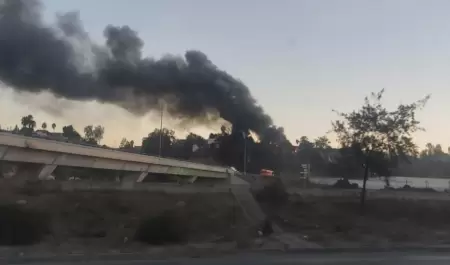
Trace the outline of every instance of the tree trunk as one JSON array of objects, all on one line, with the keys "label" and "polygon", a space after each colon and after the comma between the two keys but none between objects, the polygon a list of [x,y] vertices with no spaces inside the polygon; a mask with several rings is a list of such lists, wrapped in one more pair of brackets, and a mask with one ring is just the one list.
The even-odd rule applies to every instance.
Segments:
[{"label": "tree trunk", "polygon": [[364,172],[363,185],[360,198],[361,198],[360,207],[360,211],[361,215],[363,215],[365,211],[365,207],[366,189],[366,185],[368,177],[369,169],[369,155],[367,155],[365,165]]}]

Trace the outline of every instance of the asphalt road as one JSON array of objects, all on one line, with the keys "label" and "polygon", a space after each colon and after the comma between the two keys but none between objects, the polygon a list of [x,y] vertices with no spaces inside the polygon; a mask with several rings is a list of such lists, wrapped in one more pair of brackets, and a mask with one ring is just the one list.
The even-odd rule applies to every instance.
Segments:
[{"label": "asphalt road", "polygon": [[252,254],[229,256],[218,258],[197,258],[164,260],[156,260],[134,259],[132,256],[100,259],[94,260],[77,259],[65,260],[45,260],[8,261],[7,264],[49,265],[77,265],[81,264],[86,265],[143,265],[147,264],[158,265],[220,265],[241,265],[254,264],[269,265],[281,264],[285,265],[290,264],[310,264],[319,265],[323,264],[344,265],[354,265],[358,264],[369,265],[404,265],[402,264],[413,265],[423,264],[430,265],[437,265],[450,264],[450,252],[424,253],[423,254],[411,252],[389,252],[387,253],[379,252],[373,253],[355,253],[357,254],[345,253],[341,254],[337,253],[327,254],[321,253],[299,254]]}]

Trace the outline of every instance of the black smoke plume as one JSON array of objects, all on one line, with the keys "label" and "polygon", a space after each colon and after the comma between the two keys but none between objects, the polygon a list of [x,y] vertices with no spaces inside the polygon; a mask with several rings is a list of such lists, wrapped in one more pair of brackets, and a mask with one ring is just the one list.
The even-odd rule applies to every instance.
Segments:
[{"label": "black smoke plume", "polygon": [[120,106],[137,115],[142,115],[161,106],[160,100],[164,101],[168,112],[175,118],[186,119],[199,119],[205,121],[211,120],[219,116],[233,124],[234,129],[246,130],[250,129],[258,133],[272,124],[271,119],[257,103],[246,86],[241,82],[213,64],[206,55],[198,51],[187,51],[184,56],[166,56],[158,60],[143,57],[141,52],[144,44],[135,31],[126,26],[107,26],[104,32],[106,41],[104,45],[97,44],[91,41],[76,12],[59,15],[55,26],[46,25],[42,19],[42,4],[37,0],[2,0],[0,4],[0,81],[18,91],[36,92],[49,91],[56,96],[74,100],[95,100]]}]

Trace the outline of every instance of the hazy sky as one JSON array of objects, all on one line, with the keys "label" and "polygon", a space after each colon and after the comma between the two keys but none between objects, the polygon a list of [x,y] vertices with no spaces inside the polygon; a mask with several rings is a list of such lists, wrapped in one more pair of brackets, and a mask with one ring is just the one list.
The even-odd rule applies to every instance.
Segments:
[{"label": "hazy sky", "polygon": [[[418,116],[427,131],[416,135],[417,143],[422,147],[426,142],[440,143],[446,148],[450,143],[450,124],[446,122],[450,109],[448,102],[450,98],[450,1],[376,0],[361,1],[331,0],[281,0],[275,1],[247,0],[241,1],[187,0],[45,0],[46,19],[52,21],[56,12],[79,10],[84,26],[94,39],[103,42],[102,31],[107,24],[127,25],[136,30],[145,42],[145,55],[159,57],[165,53],[182,54],[188,49],[196,49],[206,53],[215,64],[241,80],[249,86],[254,96],[272,117],[278,126],[283,126],[288,137],[292,140],[304,135],[314,138],[330,130],[330,121],[336,117],[332,110],[350,111],[360,106],[364,97],[371,92],[386,88],[386,104],[392,107],[401,102],[406,103],[433,94],[429,104]],[[14,125],[19,122],[21,116],[32,112],[38,121],[56,122],[60,126],[72,123],[80,130],[84,124],[102,124],[106,126],[105,144],[117,144],[123,135],[138,141],[160,123],[148,117],[138,119],[113,106],[101,106],[95,103],[83,104],[60,101],[54,106],[43,106],[39,107],[42,97],[14,96],[11,91],[0,89],[0,124]],[[57,115],[58,109],[67,109],[63,114]]]}]

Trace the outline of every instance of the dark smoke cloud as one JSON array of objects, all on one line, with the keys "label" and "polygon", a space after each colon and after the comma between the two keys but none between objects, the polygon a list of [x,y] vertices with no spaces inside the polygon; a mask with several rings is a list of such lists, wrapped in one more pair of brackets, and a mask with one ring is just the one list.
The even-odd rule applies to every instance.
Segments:
[{"label": "dark smoke cloud", "polygon": [[188,120],[192,119],[209,120],[212,114],[217,115],[233,124],[234,129],[248,129],[259,132],[271,125],[271,120],[253,98],[248,88],[241,82],[215,66],[206,55],[198,51],[187,51],[184,56],[166,56],[158,60],[142,57],[143,42],[135,31],[127,26],[107,26],[104,32],[106,42],[104,46],[92,42],[83,27],[77,12],[58,15],[56,26],[51,26],[44,24],[41,17],[42,5],[38,0],[2,0],[0,4],[0,80],[17,91],[25,91],[35,93],[49,91],[56,96],[74,100],[93,100],[115,104],[137,115],[142,115],[154,109],[158,109],[160,100],[164,100],[168,111],[173,117]]}]

